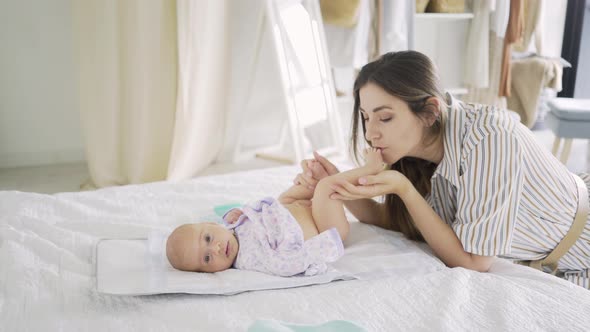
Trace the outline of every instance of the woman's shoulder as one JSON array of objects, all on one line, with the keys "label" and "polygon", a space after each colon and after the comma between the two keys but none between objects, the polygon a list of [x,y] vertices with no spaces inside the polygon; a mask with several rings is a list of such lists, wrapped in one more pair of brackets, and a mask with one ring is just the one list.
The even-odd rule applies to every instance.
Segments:
[{"label": "woman's shoulder", "polygon": [[489,105],[465,102],[459,101],[457,104],[463,113],[465,118],[464,123],[467,128],[472,130],[468,130],[465,132],[480,136],[497,132],[513,131],[520,121],[518,114],[507,109]]},{"label": "woman's shoulder", "polygon": [[455,122],[450,126],[456,126],[455,130],[460,130],[462,150],[466,152],[478,145],[484,138],[496,135],[512,135],[519,122],[518,116],[513,115],[512,112],[502,108],[489,105],[465,102],[456,100],[454,109],[455,115],[449,115],[450,123]]}]

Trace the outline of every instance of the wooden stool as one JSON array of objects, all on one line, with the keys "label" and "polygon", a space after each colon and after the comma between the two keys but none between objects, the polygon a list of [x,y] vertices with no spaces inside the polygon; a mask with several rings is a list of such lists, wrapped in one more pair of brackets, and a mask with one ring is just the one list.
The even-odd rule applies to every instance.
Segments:
[{"label": "wooden stool", "polygon": [[556,136],[552,149],[552,153],[557,157],[562,139],[566,139],[559,158],[562,163],[566,164],[571,150],[572,139],[576,138],[583,139],[590,139],[590,99],[555,98],[547,102],[550,110],[545,119],[547,127],[551,129]]}]

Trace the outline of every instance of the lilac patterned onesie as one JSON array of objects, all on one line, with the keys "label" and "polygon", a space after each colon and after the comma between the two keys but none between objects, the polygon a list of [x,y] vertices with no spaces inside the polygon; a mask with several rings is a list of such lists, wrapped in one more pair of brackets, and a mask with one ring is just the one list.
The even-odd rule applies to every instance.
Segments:
[{"label": "lilac patterned onesie", "polygon": [[329,229],[305,241],[300,225],[284,206],[273,198],[265,198],[250,204],[245,205],[240,209],[244,212],[234,224],[226,224],[227,229],[233,229],[239,243],[239,250],[233,267],[239,269],[252,270],[280,276],[291,276],[302,273],[308,276],[325,273],[327,269],[327,263],[335,261],[344,254],[343,244],[336,228]]}]

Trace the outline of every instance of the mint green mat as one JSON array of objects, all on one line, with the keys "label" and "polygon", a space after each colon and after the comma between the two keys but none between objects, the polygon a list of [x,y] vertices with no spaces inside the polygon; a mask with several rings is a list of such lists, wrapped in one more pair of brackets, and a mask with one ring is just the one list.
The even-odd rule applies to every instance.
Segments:
[{"label": "mint green mat", "polygon": [[258,320],[251,325],[248,329],[248,332],[365,332],[366,330],[353,322],[342,320],[334,320],[326,322],[322,324],[314,325],[293,324],[274,320]]}]

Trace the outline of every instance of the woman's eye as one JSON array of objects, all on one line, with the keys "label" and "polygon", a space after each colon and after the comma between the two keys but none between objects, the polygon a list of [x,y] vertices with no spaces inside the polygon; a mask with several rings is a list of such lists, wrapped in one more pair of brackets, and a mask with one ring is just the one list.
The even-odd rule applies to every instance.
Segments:
[{"label": "woman's eye", "polygon": [[209,263],[210,259],[210,255],[206,255],[204,261],[206,262],[204,263]]},{"label": "woman's eye", "polygon": [[389,118],[385,118],[380,120],[380,121],[385,123],[390,121],[392,119],[390,116]]}]

